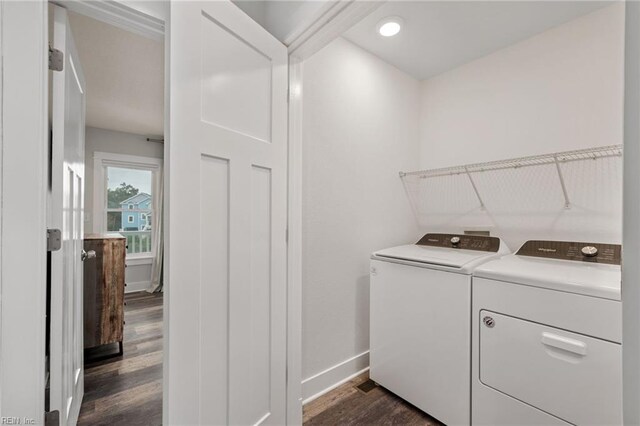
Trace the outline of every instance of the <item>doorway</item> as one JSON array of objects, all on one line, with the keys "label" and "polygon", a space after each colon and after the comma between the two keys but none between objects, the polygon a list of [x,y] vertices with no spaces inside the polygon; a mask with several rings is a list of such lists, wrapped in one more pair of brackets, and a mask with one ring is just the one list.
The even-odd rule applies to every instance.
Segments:
[{"label": "doorway", "polygon": [[[52,140],[50,149],[51,175],[48,204],[50,228],[59,227],[55,216],[72,217],[73,228],[62,222],[63,250],[50,252],[47,330],[48,370],[47,423],[74,424],[162,422],[163,320],[163,263],[164,137],[165,49],[163,37],[112,25],[94,17],[84,8],[69,10],[49,3],[49,39],[53,48],[62,51],[64,66],[50,70]],[[79,210],[68,216],[65,203],[56,201],[67,192],[65,180],[57,179],[57,175],[63,176],[72,162],[79,175],[73,198]],[[85,278],[79,288],[65,287],[66,275],[58,276],[58,269],[66,271],[63,259],[78,257],[76,275]],[[74,352],[73,372],[66,364],[66,350]],[[73,135],[78,144],[70,149],[68,142]],[[77,101],[68,94],[77,85]],[[64,245],[72,234],[74,246]],[[73,331],[65,341],[66,329]],[[73,162],[66,159],[74,153]]]}]

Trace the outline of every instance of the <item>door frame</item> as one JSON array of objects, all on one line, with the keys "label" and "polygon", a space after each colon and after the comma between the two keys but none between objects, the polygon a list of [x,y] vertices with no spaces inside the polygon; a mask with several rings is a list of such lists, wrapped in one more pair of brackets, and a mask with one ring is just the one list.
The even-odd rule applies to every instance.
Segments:
[{"label": "door frame", "polygon": [[46,202],[48,183],[47,169],[49,132],[48,127],[48,25],[47,2],[3,2],[0,6],[0,82],[0,135],[0,298],[0,416],[18,418],[40,424],[44,422],[46,292],[47,264],[46,241]]},{"label": "door frame", "polygon": [[640,424],[640,349],[640,284],[638,280],[640,273],[640,203],[640,171],[637,167],[640,157],[640,4],[633,1],[627,1],[625,7],[625,69],[624,112],[623,199],[623,265],[622,269],[623,341],[622,349],[623,367],[623,424]]}]

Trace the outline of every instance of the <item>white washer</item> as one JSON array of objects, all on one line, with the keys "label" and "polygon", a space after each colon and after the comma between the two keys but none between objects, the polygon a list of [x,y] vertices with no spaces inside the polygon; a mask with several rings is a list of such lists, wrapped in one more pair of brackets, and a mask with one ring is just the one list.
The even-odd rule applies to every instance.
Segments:
[{"label": "white washer", "polygon": [[482,265],[474,271],[473,290],[472,424],[477,425],[622,425],[622,374],[621,351],[622,324],[620,290],[620,245],[548,241],[527,241],[517,253]]},{"label": "white washer", "polygon": [[507,246],[498,238],[472,235],[426,234],[418,243],[379,251],[372,255],[370,294],[370,375],[371,379],[447,425],[470,424],[470,390],[471,338],[470,334],[471,274],[475,267],[509,252]]}]

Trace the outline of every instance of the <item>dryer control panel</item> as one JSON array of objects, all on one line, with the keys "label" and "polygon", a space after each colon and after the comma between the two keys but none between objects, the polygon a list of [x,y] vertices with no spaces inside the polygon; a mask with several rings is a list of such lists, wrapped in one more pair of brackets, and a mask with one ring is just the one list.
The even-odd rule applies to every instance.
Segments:
[{"label": "dryer control panel", "polygon": [[605,244],[585,242],[546,241],[542,240],[529,240],[521,247],[516,254],[519,255],[575,261],[619,265],[621,264],[621,245],[617,244]]},{"label": "dryer control panel", "polygon": [[433,233],[428,233],[421,238],[416,244],[418,245],[461,249],[470,250],[492,252],[498,252],[500,245],[500,238],[494,237],[475,235],[447,234]]}]

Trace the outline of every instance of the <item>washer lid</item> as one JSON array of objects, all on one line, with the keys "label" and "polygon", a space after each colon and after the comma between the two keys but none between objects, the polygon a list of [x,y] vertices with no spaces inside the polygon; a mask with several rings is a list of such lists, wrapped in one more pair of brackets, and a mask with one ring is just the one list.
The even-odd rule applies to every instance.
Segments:
[{"label": "washer lid", "polygon": [[413,244],[385,249],[374,253],[374,259],[386,258],[419,263],[424,264],[435,265],[459,269],[465,269],[477,264],[477,262],[494,258],[496,254],[492,252],[428,246],[418,245]]},{"label": "washer lid", "polygon": [[474,276],[508,282],[597,297],[614,300],[621,300],[620,292],[621,284],[621,267],[616,265],[543,258],[513,254],[486,263],[474,270]]}]

